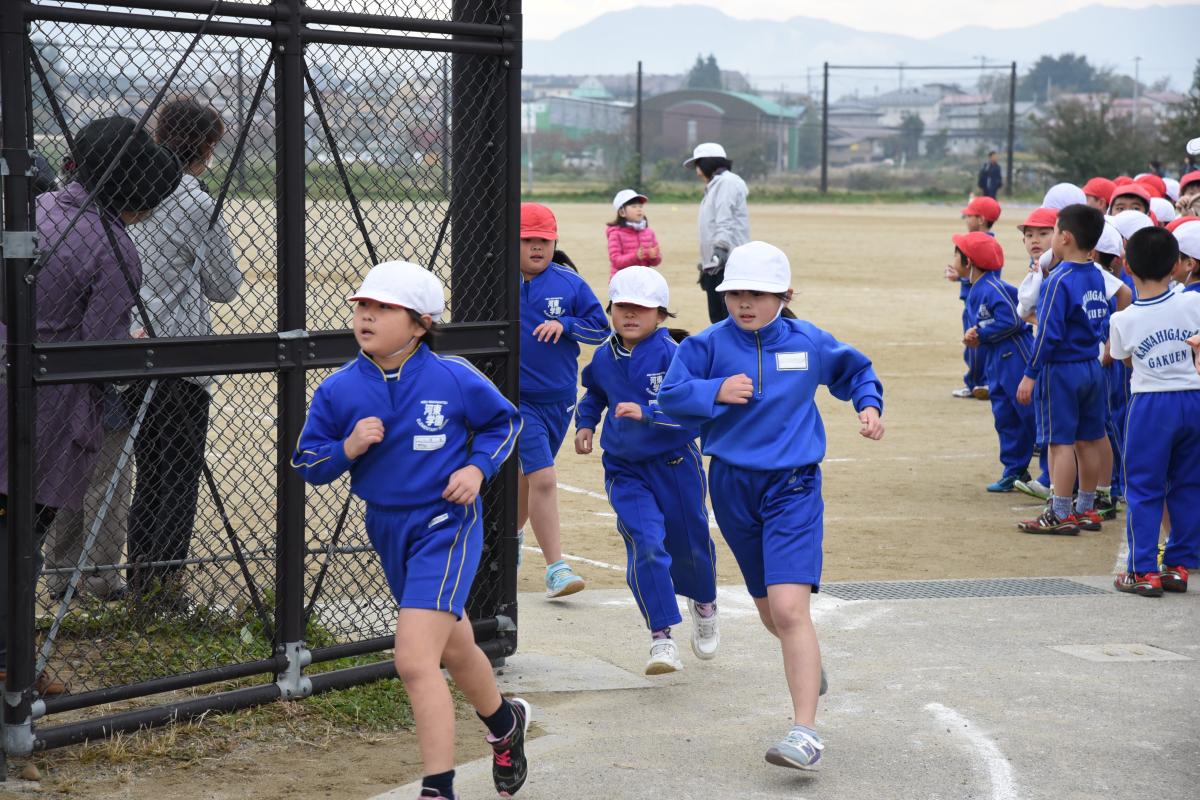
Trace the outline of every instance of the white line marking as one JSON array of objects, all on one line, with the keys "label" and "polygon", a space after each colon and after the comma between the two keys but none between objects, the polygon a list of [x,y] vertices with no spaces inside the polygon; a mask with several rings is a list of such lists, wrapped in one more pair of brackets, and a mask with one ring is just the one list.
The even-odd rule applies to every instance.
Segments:
[{"label": "white line marking", "polygon": [[994,454],[969,454],[932,454],[916,456],[891,456],[875,458],[856,458],[852,457],[838,458],[826,458],[822,463],[841,463],[864,462],[862,463],[889,461],[907,462],[937,460],[969,460],[994,459]]},{"label": "white line marking", "polygon": [[938,703],[929,703],[923,708],[933,713],[941,724],[966,741],[982,761],[991,785],[991,797],[995,800],[1017,800],[1018,796],[1016,784],[1011,765],[994,741],[967,719],[956,711]]},{"label": "white line marking", "polygon": [[[563,553],[561,557],[565,560],[575,561],[624,573],[626,568],[604,562],[590,559],[584,557]],[[524,545],[521,549],[542,554],[540,547]]]},{"label": "white line marking", "polygon": [[560,489],[569,493],[586,495],[590,497],[603,500],[607,502],[608,498],[606,495],[581,488],[561,483],[557,483],[557,487]]}]

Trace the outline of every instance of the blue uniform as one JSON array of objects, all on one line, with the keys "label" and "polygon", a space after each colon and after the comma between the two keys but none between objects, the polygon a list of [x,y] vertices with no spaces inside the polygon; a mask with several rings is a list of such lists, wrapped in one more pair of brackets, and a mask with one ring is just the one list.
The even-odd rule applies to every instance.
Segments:
[{"label": "blue uniform", "polygon": [[1022,477],[1028,469],[1034,447],[1035,423],[1033,408],[1016,402],[1016,393],[1032,351],[1033,340],[1030,327],[1018,317],[1016,288],[1002,281],[998,272],[986,272],[972,287],[968,301],[972,326],[976,328],[980,343],[977,349],[985,362],[991,406],[1000,446],[1000,459],[1004,467],[1004,477]]},{"label": "blue uniform", "polygon": [[[1114,456],[1112,473],[1110,477],[1112,494],[1119,497],[1125,494],[1125,482],[1124,473],[1125,425],[1131,393],[1130,385],[1131,371],[1122,360],[1113,359],[1111,363],[1103,367],[1108,407],[1108,418],[1106,431]],[[1117,303],[1115,295],[1109,302],[1110,317],[1117,312]],[[1106,324],[1106,341],[1108,324]]]},{"label": "blue uniform", "polygon": [[[703,451],[711,457],[712,505],[722,533],[736,557],[751,596],[765,598],[768,584],[799,583],[819,588],[823,538],[820,463],[825,453],[825,430],[814,399],[817,386],[824,384],[837,399],[852,401],[855,409],[882,408],[882,387],[867,357],[809,322],[780,317],[757,331],[745,331],[729,318],[682,342],[669,369],[658,398],[663,411],[683,424],[699,424]],[[716,396],[725,378],[745,372],[754,383],[754,393],[747,405],[717,404]]]},{"label": "blue uniform", "polygon": [[[585,281],[575,272],[552,262],[544,271],[521,284],[520,409],[525,425],[519,444],[519,456],[522,472],[527,474],[551,467],[569,426],[577,395],[579,343],[598,345],[604,342],[611,333],[603,307]],[[532,335],[535,328],[549,320],[558,320],[565,330],[558,342],[540,342]]]},{"label": "blue uniform", "polygon": [[[617,517],[617,527],[627,550],[626,580],[650,631],[662,630],[681,621],[676,594],[704,603],[716,600],[715,547],[710,534],[705,500],[707,492],[702,459],[695,442],[697,428],[679,425],[663,413],[655,399],[677,346],[665,329],[659,329],[648,339],[627,350],[615,335],[598,350],[581,376],[586,391],[576,414],[576,429],[596,429],[604,415],[601,439],[606,492]],[[624,402],[638,403],[642,411],[642,421],[614,416],[615,405]]]},{"label": "blue uniform", "polygon": [[[968,369],[962,378],[967,389],[988,385],[988,375],[986,369],[985,359],[981,358],[977,348],[964,347],[963,359]],[[971,327],[971,311],[968,299],[971,287],[969,279],[960,278],[960,299],[964,305],[962,317],[963,328],[964,332]]]},{"label": "blue uniform", "polygon": [[[458,357],[437,355],[421,344],[396,372],[386,373],[363,353],[324,380],[314,394],[308,417],[291,462],[309,484],[327,484],[349,471],[352,492],[367,502],[366,524],[369,537],[380,558],[389,586],[400,607],[448,611],[460,617],[480,558],[483,534],[479,500],[466,507],[442,499],[450,474],[467,465],[477,466],[486,480],[492,478],[513,450],[522,426],[516,409],[469,363]],[[342,446],[359,420],[370,416],[381,418],[385,437],[352,462]]]},{"label": "blue uniform", "polygon": [[1108,413],[1105,381],[1098,361],[1099,347],[1106,338],[1104,331],[1109,311],[1103,278],[1093,263],[1063,262],[1054,269],[1041,287],[1037,311],[1038,327],[1031,357],[1024,374],[1035,379],[1035,408],[1037,423],[1037,440],[1054,445],[1095,440],[1105,437]]}]

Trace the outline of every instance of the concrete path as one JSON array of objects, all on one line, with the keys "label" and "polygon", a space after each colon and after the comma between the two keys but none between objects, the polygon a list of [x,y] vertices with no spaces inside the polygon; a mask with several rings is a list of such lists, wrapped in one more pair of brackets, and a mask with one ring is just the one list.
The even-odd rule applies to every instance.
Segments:
[{"label": "concrete path", "polygon": [[[687,647],[688,621],[676,629],[686,665],[682,673],[654,678],[642,676],[648,639],[626,590],[590,590],[559,603],[531,594],[521,596],[520,649],[502,672],[502,689],[529,698],[542,735],[530,744],[531,778],[517,797],[529,800],[568,798],[834,798],[854,800],[885,798],[1112,800],[1128,797],[1200,797],[1200,597],[1197,592],[1152,599],[1110,593],[1086,596],[844,601],[822,592],[813,604],[831,689],[819,708],[818,727],[826,742],[824,769],[815,775],[766,765],[764,751],[790,728],[790,707],[777,644],[762,628],[743,588],[721,589],[722,645],[717,661],[698,662]],[[488,759],[459,767],[457,788],[464,800],[495,797]],[[420,790],[417,783],[380,795],[378,800],[413,800]],[[1101,589],[1109,587],[1109,577],[1071,579]]]}]

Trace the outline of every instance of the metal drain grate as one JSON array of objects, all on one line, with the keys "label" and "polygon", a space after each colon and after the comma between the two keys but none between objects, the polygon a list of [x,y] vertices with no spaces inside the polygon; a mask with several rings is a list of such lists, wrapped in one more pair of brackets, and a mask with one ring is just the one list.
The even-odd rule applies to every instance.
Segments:
[{"label": "metal drain grate", "polygon": [[838,582],[821,584],[820,592],[843,600],[900,600],[1003,597],[1084,596],[1107,595],[1108,591],[1063,578],[1012,578],[1008,579],[972,579],[882,582]]}]

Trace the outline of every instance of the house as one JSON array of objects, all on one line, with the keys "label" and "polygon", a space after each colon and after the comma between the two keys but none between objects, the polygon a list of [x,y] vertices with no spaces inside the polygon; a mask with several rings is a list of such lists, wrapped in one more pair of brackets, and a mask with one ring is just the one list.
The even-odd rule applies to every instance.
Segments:
[{"label": "house", "polygon": [[711,141],[722,142],[733,152],[746,145],[761,145],[777,171],[796,169],[799,161],[799,129],[804,113],[803,109],[788,107],[750,93],[705,89],[681,89],[645,99],[643,105],[643,129],[648,141],[655,143],[655,149],[664,153],[688,153],[700,142]]},{"label": "house", "polygon": [[895,131],[883,125],[881,121],[885,112],[873,104],[856,99],[845,99],[837,103],[830,104],[828,111],[829,139],[828,145],[829,163],[835,166],[870,162],[884,157],[884,141],[895,135]]},{"label": "house", "polygon": [[[871,104],[883,112],[881,124],[888,127],[899,127],[905,117],[911,115],[919,117],[927,130],[935,126],[943,98],[948,94],[945,86],[938,84],[931,84],[925,86],[909,89],[900,89],[860,99],[865,103]],[[956,94],[961,94],[961,90],[955,90]]]}]

